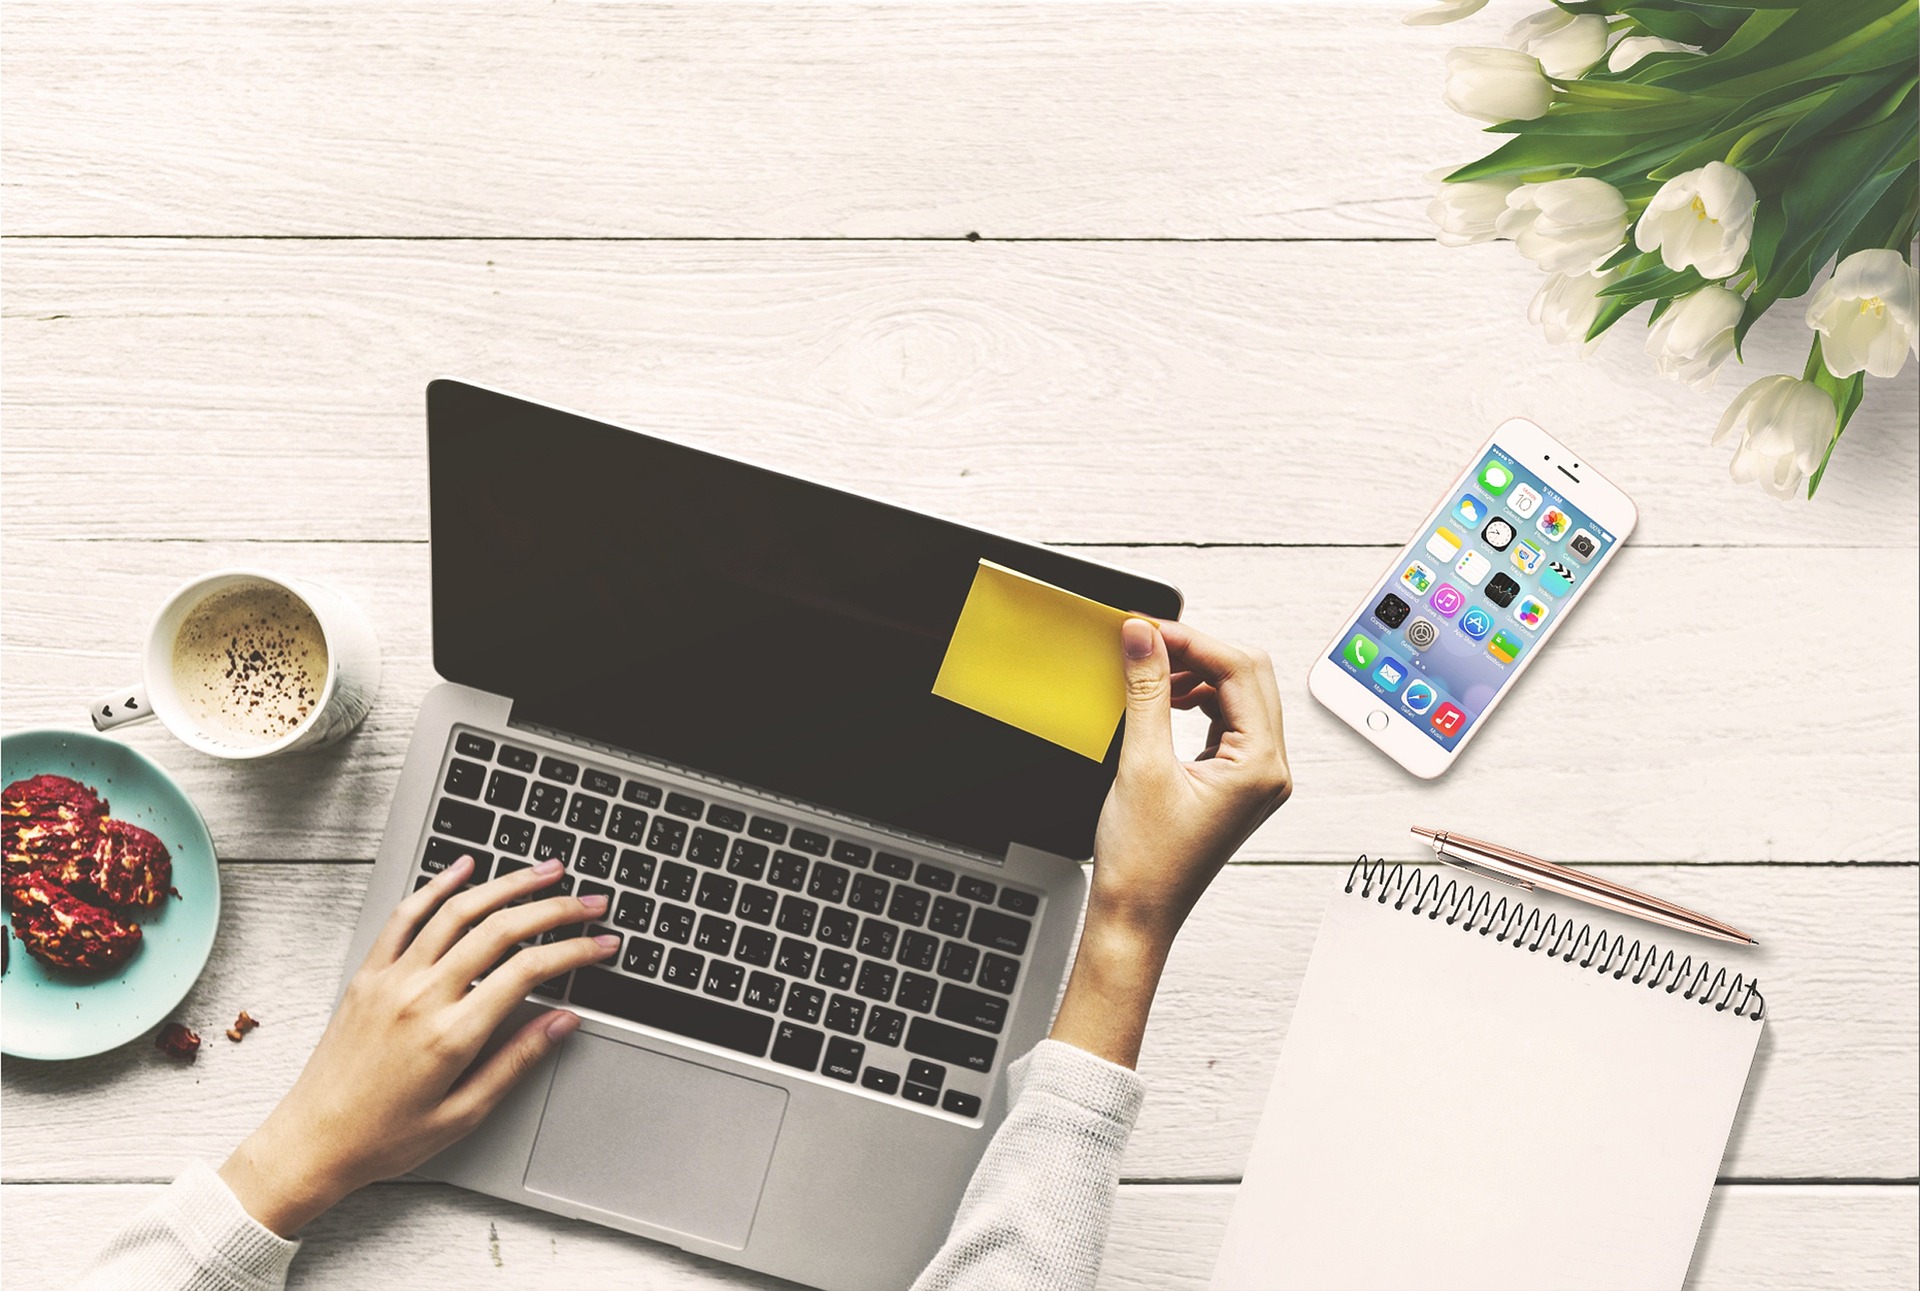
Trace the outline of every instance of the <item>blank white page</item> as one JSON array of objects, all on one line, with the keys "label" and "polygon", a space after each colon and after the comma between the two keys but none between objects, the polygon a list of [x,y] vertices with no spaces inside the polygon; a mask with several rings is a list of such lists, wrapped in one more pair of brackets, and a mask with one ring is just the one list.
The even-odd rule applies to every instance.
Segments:
[{"label": "blank white page", "polygon": [[[1678,1288],[1682,1285],[1763,1023],[1599,972],[1388,904],[1343,891],[1343,874],[1317,939],[1215,1273],[1215,1291],[1277,1288],[1495,1291],[1499,1288]],[[1524,902],[1700,955],[1712,943],[1527,893]]]}]

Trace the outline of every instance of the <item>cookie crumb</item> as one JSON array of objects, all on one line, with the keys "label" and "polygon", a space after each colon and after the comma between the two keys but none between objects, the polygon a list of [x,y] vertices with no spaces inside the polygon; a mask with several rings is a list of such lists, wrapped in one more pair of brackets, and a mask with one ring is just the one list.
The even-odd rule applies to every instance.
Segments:
[{"label": "cookie crumb", "polygon": [[171,1057],[184,1059],[189,1063],[194,1062],[201,1043],[199,1034],[178,1022],[165,1024],[157,1036],[155,1043],[157,1049]]},{"label": "cookie crumb", "polygon": [[247,1012],[243,1010],[239,1014],[233,1027],[227,1030],[226,1035],[229,1040],[236,1043],[240,1042],[246,1034],[258,1027],[260,1023]]}]

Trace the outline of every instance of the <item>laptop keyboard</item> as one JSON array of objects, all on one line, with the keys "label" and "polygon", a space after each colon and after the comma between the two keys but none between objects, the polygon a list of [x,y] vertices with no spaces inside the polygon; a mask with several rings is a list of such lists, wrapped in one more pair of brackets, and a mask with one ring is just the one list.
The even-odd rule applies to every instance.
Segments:
[{"label": "laptop keyboard", "polygon": [[559,929],[546,938],[609,933],[622,940],[614,958],[543,985],[535,993],[921,1107],[976,1119],[1000,1053],[1000,1042],[1041,902],[1039,894],[793,822],[778,812],[686,792],[514,744],[507,738],[458,729],[442,774],[415,888],[463,854],[475,857],[474,883],[554,858],[569,867],[553,891],[608,897],[605,922]]}]

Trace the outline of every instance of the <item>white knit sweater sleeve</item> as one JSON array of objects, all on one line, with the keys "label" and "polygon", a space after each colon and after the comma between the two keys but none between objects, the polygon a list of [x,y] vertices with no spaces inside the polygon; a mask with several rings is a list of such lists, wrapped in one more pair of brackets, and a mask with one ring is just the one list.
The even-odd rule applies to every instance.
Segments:
[{"label": "white knit sweater sleeve", "polygon": [[77,1291],[281,1291],[300,1243],[279,1237],[252,1218],[225,1184],[205,1163],[194,1162],[102,1250],[77,1286]]},{"label": "white knit sweater sleeve", "polygon": [[1010,1110],[975,1172],[945,1243],[914,1284],[914,1291],[1089,1291],[1100,1270],[1118,1180],[1118,1163],[1145,1095],[1137,1073],[1060,1042],[1046,1039],[1009,1070]]}]

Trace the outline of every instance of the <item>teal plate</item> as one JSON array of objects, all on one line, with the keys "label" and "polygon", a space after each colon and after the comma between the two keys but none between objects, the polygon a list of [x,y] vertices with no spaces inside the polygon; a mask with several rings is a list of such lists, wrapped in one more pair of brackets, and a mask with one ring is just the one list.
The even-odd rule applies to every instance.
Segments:
[{"label": "teal plate", "polygon": [[137,916],[143,932],[142,945],[127,963],[104,975],[80,974],[50,968],[29,956],[7,930],[6,972],[0,979],[0,1054],[30,1059],[71,1059],[97,1054],[127,1042],[168,1017],[195,983],[210,953],[220,918],[219,876],[211,837],[199,812],[171,777],[146,757],[121,743],[88,732],[40,729],[0,737],[0,786],[38,774],[60,774],[88,784],[109,802],[111,815],[153,831],[170,850],[178,899],[170,898],[157,910]]}]

